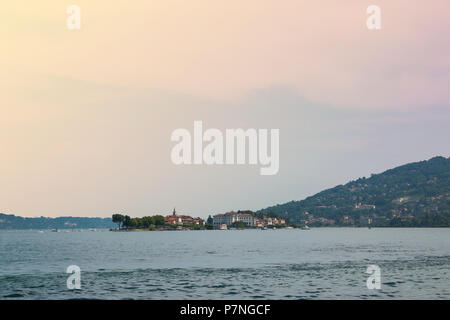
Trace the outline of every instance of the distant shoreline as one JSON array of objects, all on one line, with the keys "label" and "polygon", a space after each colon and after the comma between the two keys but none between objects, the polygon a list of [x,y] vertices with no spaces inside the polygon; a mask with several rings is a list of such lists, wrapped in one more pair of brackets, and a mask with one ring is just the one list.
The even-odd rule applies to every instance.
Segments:
[{"label": "distant shoreline", "polygon": [[[53,229],[42,229],[30,228],[28,229],[0,229],[0,231],[35,231],[58,232],[136,232],[169,231],[234,231],[257,230],[266,231],[289,230],[301,230],[301,228],[295,228],[289,229],[285,228],[267,229],[253,228],[235,229],[233,228],[225,230],[213,229],[158,229],[154,230],[144,229],[122,229],[96,228],[96,230],[91,230],[92,228],[82,228],[60,229],[53,231]],[[419,226],[386,226],[374,227],[370,228],[362,226],[319,226],[315,227],[311,227],[310,230],[319,229],[365,229],[369,230],[374,229],[446,229],[450,228],[450,227],[446,226],[427,226],[423,227]],[[301,231],[307,231],[306,229]]]},{"label": "distant shoreline", "polygon": [[[180,230],[174,229],[150,230],[142,229],[133,229],[125,230],[127,229],[120,230],[104,228],[95,228],[98,229],[94,231],[89,229],[81,228],[75,228],[71,229],[58,229],[57,233],[78,232],[142,232],[165,231],[230,231],[241,231],[250,230],[271,231],[285,230],[286,228],[269,229],[265,230],[257,228],[235,229],[222,230],[216,229],[184,229]],[[373,227],[370,229],[366,227],[348,226],[325,226],[321,227],[313,227],[309,230],[320,229],[365,229],[369,230],[374,229],[446,229],[450,228],[449,226],[418,227],[384,226],[386,227]],[[38,229],[33,228],[29,229],[0,229],[0,232],[5,231],[13,232],[16,231],[35,231],[56,232],[51,229]],[[289,230],[301,230],[301,228],[288,229]],[[306,229],[301,231],[307,231]]]},{"label": "distant shoreline", "polygon": [[[152,230],[148,229],[123,229],[99,228],[76,228],[64,229],[66,228],[57,229],[57,232],[142,232],[165,231],[232,231],[259,230],[263,231],[292,230],[301,230],[301,228],[295,228],[290,229],[284,228],[277,228],[275,229],[269,228],[265,230],[260,228],[245,228],[241,229],[231,228],[226,230],[212,229],[187,229],[189,228],[181,229],[156,229]],[[310,227],[310,230],[317,229],[365,229],[369,230],[374,229],[446,229],[450,228],[449,226],[387,226],[371,227],[370,229],[366,226],[318,226],[314,227]],[[35,228],[13,229],[5,229],[0,229],[0,231],[38,231],[55,232],[54,229],[42,228],[43,229]]]}]

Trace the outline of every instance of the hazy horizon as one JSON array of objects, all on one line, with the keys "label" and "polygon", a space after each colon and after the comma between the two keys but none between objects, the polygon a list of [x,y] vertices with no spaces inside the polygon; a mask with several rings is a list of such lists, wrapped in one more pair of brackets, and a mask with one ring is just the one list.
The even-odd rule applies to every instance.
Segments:
[{"label": "hazy horizon", "polygon": [[[303,199],[325,189],[404,164],[429,159],[435,156],[450,157],[450,90],[450,43],[446,37],[450,24],[446,16],[448,1],[438,0],[412,5],[406,0],[380,3],[382,30],[368,30],[366,8],[373,2],[356,0],[339,3],[331,0],[301,1],[194,1],[169,0],[164,2],[138,3],[78,0],[76,4],[81,7],[81,30],[68,30],[66,9],[73,2],[44,0],[33,4],[20,0],[4,4],[0,14],[2,41],[0,85],[0,145],[2,149],[0,160],[0,212],[27,217],[48,216],[109,217],[116,212],[138,217],[155,214],[169,214],[175,206],[179,212],[204,218],[211,214],[241,209],[257,210],[274,204]],[[195,120],[202,120],[205,128],[280,129],[280,163],[278,175],[259,176],[259,167],[250,165],[176,166],[170,161],[171,133],[178,128],[192,129]]]}]

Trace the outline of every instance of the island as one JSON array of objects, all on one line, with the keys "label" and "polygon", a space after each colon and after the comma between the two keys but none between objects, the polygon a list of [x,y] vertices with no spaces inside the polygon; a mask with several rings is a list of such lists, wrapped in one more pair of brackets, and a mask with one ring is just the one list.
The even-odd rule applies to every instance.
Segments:
[{"label": "island", "polygon": [[172,214],[165,216],[159,215],[131,218],[130,216],[121,214],[112,214],[112,221],[117,224],[117,228],[111,229],[111,231],[158,231],[181,230],[204,230],[251,229],[286,228],[291,227],[288,220],[271,212],[267,213],[262,213],[256,214],[249,210],[235,212],[231,211],[223,214],[210,215],[206,221],[199,217],[192,217],[188,215],[180,215],[176,213],[175,207]]}]

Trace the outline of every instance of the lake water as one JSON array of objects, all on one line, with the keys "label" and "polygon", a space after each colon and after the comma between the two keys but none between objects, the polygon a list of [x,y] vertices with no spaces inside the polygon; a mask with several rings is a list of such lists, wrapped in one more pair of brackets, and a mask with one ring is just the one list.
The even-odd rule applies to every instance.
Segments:
[{"label": "lake water", "polygon": [[[319,228],[308,230],[251,230],[147,232],[110,232],[106,230],[77,232],[0,231],[0,299],[228,299],[450,299],[450,229],[408,229]],[[381,268],[381,290],[369,290],[366,285],[366,267],[375,264]],[[69,264],[81,267],[81,290],[68,290],[66,284],[68,276],[65,272]]]}]

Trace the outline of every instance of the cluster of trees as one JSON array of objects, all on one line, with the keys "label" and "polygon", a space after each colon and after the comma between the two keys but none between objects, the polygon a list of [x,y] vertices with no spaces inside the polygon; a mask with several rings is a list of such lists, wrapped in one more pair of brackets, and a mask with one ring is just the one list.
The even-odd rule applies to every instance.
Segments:
[{"label": "cluster of trees", "polygon": [[242,221],[237,221],[233,223],[232,223],[231,227],[239,229],[245,229],[249,227]]},{"label": "cluster of trees", "polygon": [[207,219],[204,227],[206,227],[204,228],[208,230],[212,230],[214,229],[213,224],[213,219],[211,215],[209,215]]},{"label": "cluster of trees", "polygon": [[148,228],[161,226],[165,224],[164,216],[159,215],[151,216],[147,216],[140,218],[132,218],[128,215],[116,214],[112,214],[112,222],[118,224],[119,229],[124,228]]},{"label": "cluster of trees", "polygon": [[272,211],[269,211],[265,212],[251,213],[255,216],[260,219],[269,218],[280,218],[281,216],[276,213]]},{"label": "cluster of trees", "polygon": [[387,225],[382,225],[380,226],[399,227],[450,227],[450,218],[449,214],[438,214],[430,213],[432,214],[427,214],[423,217],[419,217],[405,218],[397,217],[389,220]]},{"label": "cluster of trees", "polygon": [[259,219],[270,218],[284,218],[286,222],[286,224],[289,224],[289,219],[283,215],[281,214],[275,213],[274,211],[270,210],[266,211],[262,211],[254,212],[250,210],[239,210],[238,213],[246,214],[250,214],[254,216]]}]

